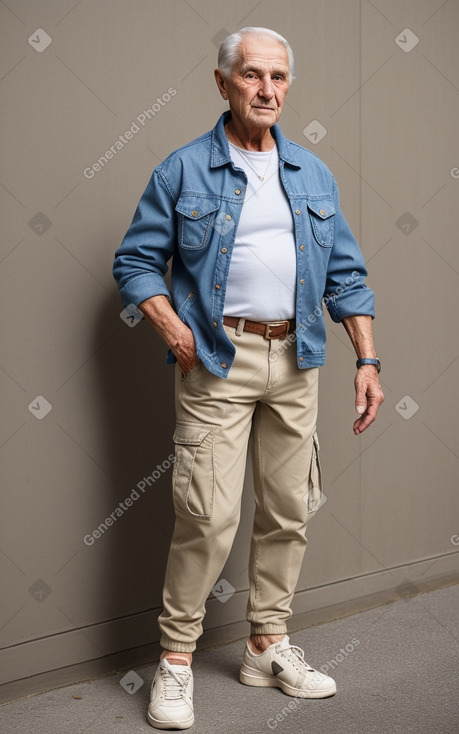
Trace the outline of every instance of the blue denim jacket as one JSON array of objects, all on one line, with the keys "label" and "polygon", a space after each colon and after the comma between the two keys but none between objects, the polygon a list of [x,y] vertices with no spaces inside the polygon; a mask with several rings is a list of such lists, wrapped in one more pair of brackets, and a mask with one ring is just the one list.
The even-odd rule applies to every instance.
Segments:
[{"label": "blue denim jacket", "polygon": [[[236,352],[223,327],[223,313],[227,280],[231,256],[247,184],[246,174],[232,163],[224,126],[231,112],[224,112],[213,130],[175,151],[155,169],[135,213],[131,224],[115,257],[114,273],[124,305],[137,304],[153,296],[163,294],[170,298],[179,316],[191,329],[195,338],[197,354],[209,371],[226,379]],[[374,294],[363,282],[367,273],[361,251],[340,209],[337,185],[329,169],[315,154],[284,137],[276,124],[271,130],[278,146],[281,180],[292,209],[297,256],[296,335],[297,364],[300,369],[324,365],[326,335],[322,306],[324,302],[333,321],[338,322],[348,316],[362,314],[374,316]],[[172,255],[172,298],[164,279]],[[169,350],[167,362],[177,361]]]}]

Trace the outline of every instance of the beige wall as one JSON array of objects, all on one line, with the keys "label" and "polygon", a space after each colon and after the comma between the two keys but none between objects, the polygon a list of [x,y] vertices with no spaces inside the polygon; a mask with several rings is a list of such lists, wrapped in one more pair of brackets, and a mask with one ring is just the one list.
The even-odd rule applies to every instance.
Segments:
[{"label": "beige wall", "polygon": [[[11,681],[112,655],[136,648],[153,655],[166,553],[173,523],[168,458],[173,450],[173,370],[165,365],[165,348],[145,321],[131,328],[120,317],[121,305],[111,273],[112,259],[154,166],[174,148],[211,128],[224,107],[212,78],[218,43],[224,33],[248,24],[272,26],[289,38],[296,53],[297,75],[282,117],[282,130],[290,138],[311,148],[331,167],[340,185],[343,209],[362,246],[377,297],[376,335],[386,399],[378,423],[359,439],[352,434],[354,357],[343,328],[329,321],[328,362],[321,372],[320,433],[327,500],[310,526],[310,542],[294,606],[298,621],[315,621],[380,600],[403,596],[458,572],[458,390],[457,295],[459,264],[455,219],[459,189],[458,0],[353,0],[230,2],[203,0],[11,0],[0,4],[0,20],[3,30],[1,83],[2,158],[0,196],[4,220],[0,272],[3,317],[0,365],[3,414],[0,442],[2,493],[0,568],[3,579],[0,626],[2,681]],[[214,597],[209,601],[205,641],[219,641],[244,632],[248,540],[252,511],[251,484],[248,476],[243,518],[236,544],[222,576],[237,591],[224,603]],[[176,92],[126,143],[91,179],[83,174],[153,103]],[[151,473],[156,481],[90,546],[83,541]],[[309,141],[303,132],[315,119],[327,130],[322,140]]]}]

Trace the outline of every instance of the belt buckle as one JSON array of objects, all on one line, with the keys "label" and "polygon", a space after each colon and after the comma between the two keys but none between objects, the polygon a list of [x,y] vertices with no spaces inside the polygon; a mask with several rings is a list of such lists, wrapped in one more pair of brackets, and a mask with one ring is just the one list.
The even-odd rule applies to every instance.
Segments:
[{"label": "belt buckle", "polygon": [[[285,339],[289,333],[290,325],[290,321],[286,320],[285,321],[275,322],[271,322],[265,325],[265,332],[263,337],[265,340],[280,339]],[[284,325],[284,332],[276,336],[271,336],[270,331],[271,327],[281,326]]]}]

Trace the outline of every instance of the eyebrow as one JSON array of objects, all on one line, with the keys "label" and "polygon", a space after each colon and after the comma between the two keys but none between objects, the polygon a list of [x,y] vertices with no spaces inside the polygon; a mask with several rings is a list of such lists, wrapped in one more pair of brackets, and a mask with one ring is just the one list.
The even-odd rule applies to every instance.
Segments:
[{"label": "eyebrow", "polygon": [[[242,75],[250,71],[254,72],[260,76],[263,74],[263,70],[254,66],[250,64],[245,64],[241,67],[240,72]],[[288,73],[287,67],[283,69],[274,69],[271,73],[275,75],[279,75],[286,76]]]}]

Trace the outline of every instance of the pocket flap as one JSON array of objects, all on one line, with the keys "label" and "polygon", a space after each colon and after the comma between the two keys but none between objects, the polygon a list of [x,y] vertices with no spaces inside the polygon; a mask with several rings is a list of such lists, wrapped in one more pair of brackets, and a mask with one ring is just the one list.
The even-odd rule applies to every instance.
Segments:
[{"label": "pocket flap", "polygon": [[189,195],[181,195],[175,207],[176,211],[193,220],[197,220],[219,209],[220,201],[217,197]]},{"label": "pocket flap", "polygon": [[207,424],[202,424],[190,422],[182,422],[178,421],[176,425],[176,429],[174,433],[173,440],[175,444],[199,446],[209,434],[215,426]]},{"label": "pocket flap", "polygon": [[311,462],[309,476],[309,488],[307,498],[308,516],[311,516],[328,500],[323,492],[323,485],[322,474],[319,455],[319,442],[317,433],[315,430],[312,437],[312,445]]},{"label": "pocket flap", "polygon": [[318,199],[314,200],[308,200],[307,205],[309,210],[313,212],[316,216],[322,219],[326,219],[336,213],[335,207],[333,201],[328,199]]}]

